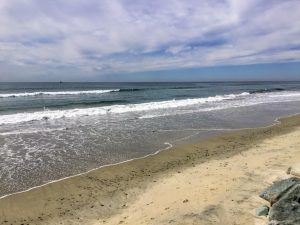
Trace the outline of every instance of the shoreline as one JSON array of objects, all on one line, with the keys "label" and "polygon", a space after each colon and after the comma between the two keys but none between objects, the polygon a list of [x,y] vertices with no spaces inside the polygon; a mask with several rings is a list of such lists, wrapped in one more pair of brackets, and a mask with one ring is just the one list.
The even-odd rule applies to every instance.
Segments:
[{"label": "shoreline", "polygon": [[157,151],[151,154],[146,155],[141,157],[129,159],[127,160],[112,164],[109,164],[94,168],[85,172],[81,173],[55,180],[47,182],[47,183],[30,188],[23,191],[16,192],[2,196],[0,196],[0,200],[5,198],[8,197],[12,196],[16,194],[20,194],[28,192],[32,190],[40,188],[48,185],[54,183],[63,181],[67,179],[69,179],[80,176],[85,175],[89,173],[94,171],[99,170],[106,167],[114,166],[132,161],[141,159],[158,154],[159,152],[167,150],[173,147],[173,145],[167,142],[166,141],[165,145],[169,145],[169,146],[163,149]]},{"label": "shoreline", "polygon": [[[214,137],[199,141],[194,141],[188,144],[172,148],[172,151],[166,149],[144,157],[121,162],[115,165],[108,165],[80,174],[58,180],[21,192],[11,194],[0,198],[0,215],[3,215],[5,220],[22,220],[31,218],[31,224],[55,224],[53,220],[58,219],[61,211],[71,211],[78,212],[85,215],[98,208],[98,215],[91,213],[96,217],[104,218],[115,214],[123,209],[122,205],[132,202],[142,193],[144,189],[150,185],[161,176],[169,175],[180,169],[189,168],[211,160],[228,158],[245,151],[257,143],[267,138],[282,134],[287,133],[300,125],[300,116],[297,114],[290,116],[274,120],[274,123],[268,126],[259,128],[246,128],[237,130]],[[58,209],[56,203],[49,204],[48,199],[77,199],[64,209]],[[215,151],[219,146],[232,141],[242,144],[238,149],[230,149],[230,145],[219,151]],[[124,192],[133,189],[135,190],[134,195],[129,198]],[[23,209],[21,215],[12,214],[20,209],[20,206]],[[65,212],[64,218],[69,218],[73,216]],[[91,208],[86,206],[92,202],[96,204]],[[43,214],[43,222],[38,219],[40,214]],[[26,204],[30,205],[29,209],[23,208]],[[97,193],[93,193],[96,188],[100,188]],[[46,206],[46,212],[42,210],[42,206]],[[103,203],[98,203],[100,198]],[[5,204],[10,206],[5,209]],[[198,149],[193,145],[199,145]],[[108,206],[103,202],[109,202]],[[45,214],[51,212],[51,216]],[[79,198],[74,196],[80,194]],[[63,224],[74,224],[67,222]],[[84,199],[83,195],[88,195]],[[91,221],[92,216],[88,216]],[[115,185],[113,188],[109,185]]]},{"label": "shoreline", "polygon": [[[0,196],[0,200],[13,195],[18,194],[25,193],[32,190],[42,187],[46,186],[50,184],[62,181],[79,176],[85,175],[89,173],[100,169],[125,163],[135,160],[143,159],[147,157],[156,155],[163,151],[169,150],[171,148],[177,147],[190,143],[179,144],[178,146],[174,146],[172,143],[166,142],[165,141],[164,145],[168,145],[168,147],[160,149],[159,149],[153,153],[143,156],[135,158],[133,158],[119,162],[111,164],[109,164],[101,166],[88,170],[84,172],[69,176],[54,180],[52,180],[43,184],[26,189],[22,191],[18,191],[13,193],[5,194],[7,195]],[[192,129],[196,131],[198,130],[217,131],[233,132],[240,131],[255,129],[259,129],[271,127],[275,126],[281,123],[281,119],[289,118],[292,117],[300,115],[300,113],[296,113],[294,114],[275,118],[272,124],[265,126],[258,127],[252,128],[247,128],[225,129],[227,128],[221,129]],[[191,136],[195,136],[197,134],[193,134],[189,136],[181,138],[184,139],[190,139],[190,142],[197,141],[201,141],[207,139],[224,135],[225,133],[220,133],[200,140],[196,138],[193,139],[189,137]]]}]

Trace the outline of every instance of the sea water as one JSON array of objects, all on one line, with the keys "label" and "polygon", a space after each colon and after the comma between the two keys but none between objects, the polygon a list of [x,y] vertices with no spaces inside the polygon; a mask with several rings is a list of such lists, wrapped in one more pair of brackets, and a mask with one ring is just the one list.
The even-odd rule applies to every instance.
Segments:
[{"label": "sea water", "polygon": [[194,138],[203,138],[236,129],[271,125],[277,117],[295,114],[300,112],[300,82],[191,82],[187,83],[0,83],[0,196],[22,191],[56,180],[88,171],[92,169],[148,155]]}]

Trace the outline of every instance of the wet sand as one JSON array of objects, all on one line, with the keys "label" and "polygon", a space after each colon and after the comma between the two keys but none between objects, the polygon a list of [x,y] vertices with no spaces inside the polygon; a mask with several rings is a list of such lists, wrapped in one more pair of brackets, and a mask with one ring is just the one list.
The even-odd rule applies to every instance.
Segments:
[{"label": "wet sand", "polygon": [[264,128],[242,130],[176,147],[145,158],[131,161],[117,165],[103,168],[78,176],[53,183],[22,193],[16,194],[0,199],[0,224],[65,224],[86,224],[90,225],[105,224],[203,224],[265,224],[265,219],[256,217],[254,213],[255,208],[265,202],[258,197],[259,192],[273,181],[286,176],[286,169],[290,166],[300,163],[300,116],[294,116],[289,118],[282,119],[280,124]]}]

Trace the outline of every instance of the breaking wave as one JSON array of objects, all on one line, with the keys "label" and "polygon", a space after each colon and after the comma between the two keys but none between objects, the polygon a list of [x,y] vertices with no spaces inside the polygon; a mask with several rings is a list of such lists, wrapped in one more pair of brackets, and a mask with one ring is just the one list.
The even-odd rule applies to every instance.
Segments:
[{"label": "breaking wave", "polygon": [[219,102],[225,100],[229,100],[234,99],[242,96],[249,95],[249,93],[245,92],[240,94],[233,94],[218,96],[202,98],[189,99],[175,100],[171,100],[155,102],[151,102],[135,104],[115,105],[98,107],[82,108],[69,109],[61,110],[48,110],[32,112],[19,113],[4,115],[0,115],[0,124],[11,124],[20,123],[39,120],[47,120],[65,118],[69,118],[81,116],[89,116],[109,114],[118,114],[132,112],[136,112],[154,110],[182,107],[213,102]]},{"label": "breaking wave", "polygon": [[95,90],[77,91],[61,91],[53,92],[55,91],[47,92],[32,92],[16,93],[12,93],[0,94],[0,98],[15,97],[26,97],[31,96],[50,95],[72,95],[91,94],[100,94],[112,92],[116,92],[120,90],[121,89],[116,89],[114,90]]}]

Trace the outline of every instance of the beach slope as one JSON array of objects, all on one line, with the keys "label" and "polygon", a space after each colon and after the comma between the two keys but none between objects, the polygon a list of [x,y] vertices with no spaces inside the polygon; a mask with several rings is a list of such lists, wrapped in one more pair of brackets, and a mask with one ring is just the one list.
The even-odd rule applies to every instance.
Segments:
[{"label": "beach slope", "polygon": [[100,224],[222,224],[265,224],[266,218],[255,217],[254,210],[265,202],[257,196],[260,191],[277,179],[285,178],[287,168],[300,162],[300,116],[294,116],[289,118],[282,119],[280,124],[264,128],[248,129],[237,131],[200,141],[196,141],[164,151],[154,155],[113,166],[106,167],[81,175],[46,185],[29,191],[8,196],[0,200],[0,224],[89,224],[93,225]]}]

